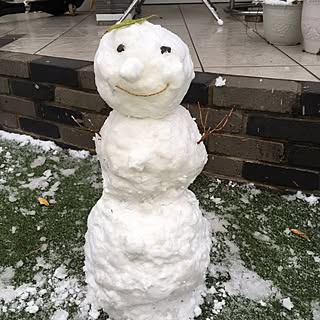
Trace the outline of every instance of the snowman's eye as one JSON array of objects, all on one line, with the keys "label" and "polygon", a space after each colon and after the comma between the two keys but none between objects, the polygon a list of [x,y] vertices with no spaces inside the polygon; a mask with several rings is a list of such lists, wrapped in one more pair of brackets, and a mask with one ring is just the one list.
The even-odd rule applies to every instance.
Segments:
[{"label": "snowman's eye", "polygon": [[120,44],[117,48],[117,52],[123,52],[125,50],[125,46],[122,44]]},{"label": "snowman's eye", "polygon": [[162,55],[163,54],[167,52],[170,53],[171,53],[171,47],[165,46],[161,46],[161,49],[160,47],[161,51]]}]

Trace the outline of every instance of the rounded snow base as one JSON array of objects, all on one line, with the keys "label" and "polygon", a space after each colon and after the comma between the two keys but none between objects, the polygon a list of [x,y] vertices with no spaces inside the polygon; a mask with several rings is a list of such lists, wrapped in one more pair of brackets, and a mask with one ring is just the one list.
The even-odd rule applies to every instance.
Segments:
[{"label": "rounded snow base", "polygon": [[151,203],[129,202],[120,201],[105,193],[91,211],[88,221],[85,250],[86,256],[85,268],[89,291],[87,299],[99,308],[103,308],[113,320],[185,320],[194,318],[194,311],[202,302],[201,294],[204,288],[204,281],[207,267],[209,263],[209,256],[211,244],[209,226],[208,221],[202,216],[197,200],[191,191],[184,190],[178,198],[170,201],[159,200]]}]

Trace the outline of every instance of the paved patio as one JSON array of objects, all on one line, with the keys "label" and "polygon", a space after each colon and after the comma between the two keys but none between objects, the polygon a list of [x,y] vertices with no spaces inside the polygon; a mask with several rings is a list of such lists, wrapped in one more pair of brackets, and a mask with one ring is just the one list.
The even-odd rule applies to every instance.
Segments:
[{"label": "paved patio", "polygon": [[[320,56],[304,53],[301,45],[289,47],[269,45],[263,38],[263,23],[248,23],[224,13],[223,8],[228,4],[218,4],[219,12],[225,23],[224,26],[219,26],[203,4],[186,4],[184,5],[143,5],[142,15],[147,16],[153,13],[159,17],[152,20],[153,23],[161,24],[177,34],[186,42],[190,49],[196,71],[202,71],[229,74],[284,79],[320,81]],[[94,12],[80,12],[76,17],[68,16],[54,17],[41,13],[23,14],[0,17],[0,49],[9,51],[87,60],[93,60],[95,52],[101,37],[107,28],[96,24]]]}]

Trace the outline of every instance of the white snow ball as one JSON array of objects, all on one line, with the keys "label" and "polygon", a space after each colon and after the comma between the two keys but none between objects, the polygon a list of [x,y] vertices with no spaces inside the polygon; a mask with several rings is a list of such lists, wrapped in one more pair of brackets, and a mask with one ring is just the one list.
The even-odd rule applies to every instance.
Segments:
[{"label": "white snow ball", "polygon": [[50,320],[67,320],[69,316],[69,313],[66,311],[61,309],[57,309],[59,310],[56,310]]},{"label": "white snow ball", "polygon": [[104,181],[104,190],[126,200],[131,196],[138,199],[158,196],[169,189],[179,190],[181,188],[187,188],[201,171],[207,160],[207,154],[203,143],[197,143],[201,137],[197,127],[187,110],[180,105],[174,112],[163,119],[142,119],[124,116],[116,110],[112,111],[101,130],[102,139],[96,141],[96,150],[101,164]]},{"label": "white snow ball", "polygon": [[169,114],[179,105],[187,91],[194,76],[193,65],[188,47],[179,37],[161,26],[147,22],[134,24],[128,27],[119,28],[105,34],[101,41],[94,60],[95,80],[99,94],[111,108],[115,109],[125,115],[143,118],[161,118]]},{"label": "white snow ball", "polygon": [[289,310],[290,310],[294,307],[293,303],[292,303],[290,298],[289,297],[282,300],[282,302],[283,307],[284,307]]},{"label": "white snow ball", "polygon": [[222,87],[226,85],[226,79],[223,79],[220,75],[217,79],[216,77],[215,84],[215,86],[218,87]]},{"label": "white snow ball", "polygon": [[56,269],[54,273],[54,277],[55,277],[62,280],[63,279],[67,277],[67,271],[65,266],[63,265],[62,265]]},{"label": "white snow ball", "polygon": [[201,315],[202,311],[200,307],[198,306],[197,306],[194,311],[195,318],[196,317],[197,317]]},{"label": "white snow ball", "polygon": [[37,305],[32,304],[28,305],[25,309],[25,311],[31,314],[37,313],[39,309],[39,307]]}]

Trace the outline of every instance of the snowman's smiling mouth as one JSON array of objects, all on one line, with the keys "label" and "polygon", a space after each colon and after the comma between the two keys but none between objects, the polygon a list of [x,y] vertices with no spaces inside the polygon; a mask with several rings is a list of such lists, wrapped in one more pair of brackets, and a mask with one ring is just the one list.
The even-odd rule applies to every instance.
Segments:
[{"label": "snowman's smiling mouth", "polygon": [[117,88],[131,95],[139,97],[149,97],[154,96],[160,94],[166,90],[169,86],[169,84],[165,84],[167,85],[162,89],[156,92],[148,94],[139,94],[131,92],[123,88],[118,85],[114,86]]}]

